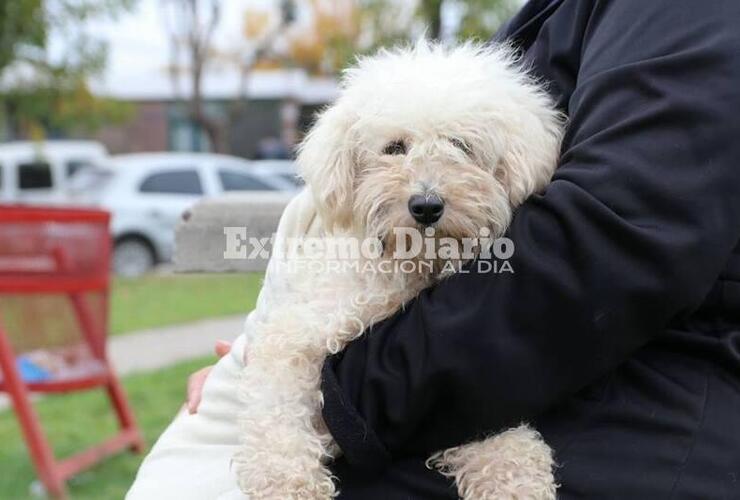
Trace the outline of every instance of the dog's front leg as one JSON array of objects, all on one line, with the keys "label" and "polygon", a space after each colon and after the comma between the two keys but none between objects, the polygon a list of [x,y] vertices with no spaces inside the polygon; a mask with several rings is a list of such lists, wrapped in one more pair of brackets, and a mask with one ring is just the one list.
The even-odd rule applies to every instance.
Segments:
[{"label": "dog's front leg", "polygon": [[316,426],[316,417],[320,412],[319,371],[305,356],[297,354],[283,359],[267,354],[268,349],[255,348],[250,351],[250,362],[243,372],[242,391],[244,410],[241,417],[242,445],[234,460],[240,488],[251,499],[297,500],[328,499],[335,495],[335,489],[331,476],[324,464],[330,456],[331,438],[328,433],[319,431]]},{"label": "dog's front leg", "polygon": [[518,427],[512,428],[483,440],[452,448],[436,454],[428,460],[428,466],[435,468],[448,477],[454,478],[460,497],[464,500],[515,500],[520,499],[543,500],[555,500],[557,487],[554,475],[555,465],[551,448],[544,441],[539,433],[527,425],[523,424]]}]

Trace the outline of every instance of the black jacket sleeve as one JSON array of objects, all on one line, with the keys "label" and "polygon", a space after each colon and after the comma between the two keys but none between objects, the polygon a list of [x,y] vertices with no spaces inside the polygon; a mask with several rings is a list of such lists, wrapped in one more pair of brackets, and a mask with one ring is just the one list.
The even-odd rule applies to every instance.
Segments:
[{"label": "black jacket sleeve", "polygon": [[512,274],[459,274],[422,293],[405,311],[379,324],[326,363],[323,370],[324,418],[351,466],[381,469],[393,457],[424,454],[461,443],[532,417],[605,374],[661,332],[671,322],[699,306],[740,238],[740,29],[740,3],[733,0],[698,2],[691,0],[594,0],[584,31],[577,36],[564,32],[580,55],[575,87],[567,102],[570,123],[559,169],[545,194],[531,197],[517,212],[507,235],[516,243]]}]

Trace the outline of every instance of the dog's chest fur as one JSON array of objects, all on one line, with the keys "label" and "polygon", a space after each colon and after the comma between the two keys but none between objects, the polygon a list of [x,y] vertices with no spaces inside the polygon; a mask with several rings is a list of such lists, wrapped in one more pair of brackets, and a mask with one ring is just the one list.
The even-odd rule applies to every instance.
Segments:
[{"label": "dog's chest fur", "polygon": [[[241,417],[242,447],[234,459],[239,485],[249,499],[327,499],[336,495],[336,488],[326,464],[341,453],[321,419],[320,371],[327,355],[341,351],[348,342],[358,337],[368,326],[389,316],[436,280],[431,275],[377,275],[347,271],[330,273],[301,273],[290,278],[290,286],[283,290],[279,302],[266,311],[257,325],[257,336],[247,350],[247,364],[240,387],[245,409]],[[443,451],[429,459],[429,465],[455,480],[461,497],[465,499],[505,499],[528,498],[539,500],[554,499],[556,486],[552,474],[552,453],[537,432],[523,425],[480,441]]]},{"label": "dog's chest fur", "polygon": [[243,446],[235,458],[240,485],[250,499],[265,498],[328,498],[334,495],[334,485],[324,464],[339,453],[320,417],[321,409],[320,374],[325,359],[329,354],[341,351],[348,342],[358,337],[369,326],[391,315],[435,280],[430,276],[359,272],[351,266],[339,267],[339,271],[327,272],[328,264],[325,259],[300,257],[321,265],[313,267],[316,272],[306,272],[310,265],[300,266],[301,272],[288,272],[281,278],[289,283],[281,292],[279,301],[261,314],[255,325],[255,335],[246,352],[247,362],[241,386],[244,409],[241,419]]}]

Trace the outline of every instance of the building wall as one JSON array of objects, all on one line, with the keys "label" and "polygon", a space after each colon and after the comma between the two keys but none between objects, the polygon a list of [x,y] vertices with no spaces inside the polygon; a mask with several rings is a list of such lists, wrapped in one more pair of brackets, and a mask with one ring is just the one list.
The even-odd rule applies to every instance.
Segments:
[{"label": "building wall", "polygon": [[[112,154],[160,151],[209,151],[210,147],[206,136],[189,120],[186,107],[180,102],[136,102],[132,119],[127,124],[103,127],[94,138],[104,143]],[[311,123],[319,106],[305,105],[288,100],[254,100],[247,102],[243,109],[233,122],[228,133],[229,153],[246,158],[258,158],[266,150],[282,149],[283,156],[291,156],[296,143]],[[206,111],[214,116],[223,116],[230,111],[228,103],[221,101],[212,101],[207,104]]]},{"label": "building wall", "polygon": [[112,154],[140,152],[165,151],[169,149],[169,128],[167,110],[169,105],[164,102],[134,102],[135,107],[132,118],[127,124],[112,126],[107,126],[101,129],[96,135],[96,139],[104,143]]},{"label": "building wall", "polygon": [[229,134],[230,149],[232,154],[248,158],[254,158],[258,156],[261,141],[272,139],[281,140],[282,136],[281,109],[281,100],[254,100],[246,103],[244,109],[234,122]]}]

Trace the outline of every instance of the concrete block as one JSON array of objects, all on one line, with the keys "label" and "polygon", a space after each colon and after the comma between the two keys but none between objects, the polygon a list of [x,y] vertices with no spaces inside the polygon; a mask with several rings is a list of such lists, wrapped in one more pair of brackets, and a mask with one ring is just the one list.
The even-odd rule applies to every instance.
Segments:
[{"label": "concrete block", "polygon": [[[224,259],[226,247],[225,227],[246,227],[248,238],[254,237],[259,238],[270,237],[274,234],[283,211],[295,193],[257,192],[243,193],[230,193],[219,197],[203,200],[191,208],[176,229],[176,244],[174,258],[175,271],[180,272],[239,272],[262,271],[266,269],[268,259],[263,257],[252,259]],[[247,252],[251,253],[251,247],[247,244]]]}]

